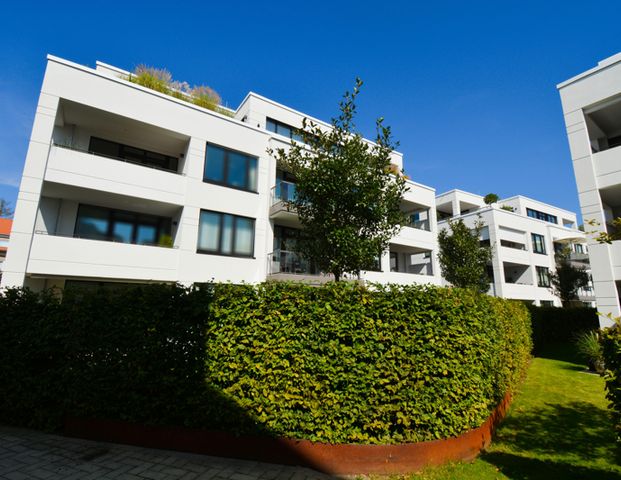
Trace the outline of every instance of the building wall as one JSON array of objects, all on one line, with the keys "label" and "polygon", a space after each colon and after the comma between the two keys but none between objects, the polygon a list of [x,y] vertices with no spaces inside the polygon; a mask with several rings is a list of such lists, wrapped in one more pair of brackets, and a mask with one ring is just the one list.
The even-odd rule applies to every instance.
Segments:
[{"label": "building wall", "polygon": [[[618,54],[601,62],[594,68],[558,85],[581,209],[586,229],[592,232],[588,237],[589,250],[597,307],[600,312],[617,316],[621,315],[617,285],[621,278],[621,242],[615,241],[610,245],[599,243],[595,238],[597,233],[607,231],[606,222],[619,215],[606,202],[608,197],[621,197],[621,149],[617,147],[597,152],[589,136],[589,128],[594,129],[589,113],[605,108],[608,102],[616,101],[621,92],[621,55]],[[601,316],[601,325],[611,325],[611,321]]]},{"label": "building wall", "polygon": [[[85,279],[135,281],[178,281],[186,284],[205,281],[258,282],[267,279],[269,255],[273,248],[275,220],[270,218],[271,193],[276,177],[276,162],[268,153],[269,148],[288,147],[289,140],[264,130],[267,116],[295,126],[301,125],[302,114],[257,95],[249,94],[232,118],[190,104],[126,81],[122,70],[100,63],[95,70],[50,56],[44,78],[18,196],[11,247],[1,286],[27,285],[37,288],[63,284],[65,279]],[[77,211],[80,203],[165,216],[173,219],[174,249],[74,238]],[[255,218],[254,255],[252,259],[196,253],[201,209]],[[204,162],[207,142],[258,157],[258,180],[256,193],[203,182]],[[180,157],[179,173],[157,170],[87,152],[91,135]],[[394,241],[433,251],[432,261],[436,263],[437,244],[434,233],[407,228]],[[406,195],[408,201],[428,207],[432,215],[431,224],[435,227],[435,190],[410,182],[411,190]],[[405,274],[403,281],[439,283],[438,269],[430,276]],[[372,273],[368,279],[388,282],[392,276]],[[394,152],[393,162],[402,168],[402,155]]]},{"label": "building wall", "polygon": [[[554,241],[569,244],[585,243],[585,234],[574,228],[563,227],[562,218],[575,225],[577,217],[573,213],[521,196],[506,199],[502,199],[490,206],[483,206],[463,215],[454,207],[453,219],[461,218],[468,227],[473,228],[478,221],[485,226],[482,233],[482,240],[489,240],[493,253],[492,267],[495,281],[490,286],[489,293],[499,297],[530,301],[538,305],[548,301],[560,307],[560,299],[553,294],[549,287],[539,286],[536,267],[547,268],[549,272],[555,271],[555,258]],[[436,199],[438,208],[454,206],[462,202],[484,205],[482,197],[456,190],[443,194]],[[527,216],[526,207],[557,216],[559,225]],[[532,234],[544,236],[545,254],[535,253]],[[449,219],[438,223],[438,229],[448,228]],[[515,211],[503,210],[502,206],[511,207]],[[523,249],[514,247],[522,245]]]}]

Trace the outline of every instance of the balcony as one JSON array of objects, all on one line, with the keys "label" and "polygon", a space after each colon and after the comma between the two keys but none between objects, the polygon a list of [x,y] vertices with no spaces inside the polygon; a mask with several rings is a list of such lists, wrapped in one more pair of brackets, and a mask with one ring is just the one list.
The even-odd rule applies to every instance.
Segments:
[{"label": "balcony", "polygon": [[592,154],[595,171],[597,177],[598,187],[602,189],[618,185],[621,181],[621,147],[616,147],[607,150]]},{"label": "balcony", "polygon": [[78,277],[172,282],[177,280],[178,256],[178,249],[169,247],[140,245],[79,238],[68,236],[51,235],[36,230],[33,240],[31,253],[27,268],[27,274],[41,276]]},{"label": "balcony", "polygon": [[575,262],[586,264],[590,263],[589,262],[589,255],[585,253],[579,252],[571,252],[569,255],[569,260]]},{"label": "balcony", "polygon": [[95,154],[86,150],[66,147],[53,144],[50,149],[45,177],[45,181],[56,183],[144,199],[178,205],[183,205],[185,194],[185,177],[181,175],[167,171]]},{"label": "balcony", "polygon": [[297,252],[282,250],[278,249],[268,254],[268,280],[291,281],[300,281],[312,284],[319,284],[333,280],[333,276],[329,274],[318,273],[312,266],[309,261]]},{"label": "balcony", "polygon": [[270,211],[269,215],[271,219],[283,225],[293,227],[300,227],[300,222],[297,214],[290,203],[296,199],[296,185],[290,182],[279,180],[274,187],[271,188],[270,195]]},{"label": "balcony", "polygon": [[505,284],[523,285],[532,287],[533,281],[531,274],[531,267],[528,265],[509,262],[503,262],[503,271]]},{"label": "balcony", "polygon": [[391,272],[418,275],[433,276],[432,251],[414,247],[407,247],[390,243],[389,259],[390,271]]}]

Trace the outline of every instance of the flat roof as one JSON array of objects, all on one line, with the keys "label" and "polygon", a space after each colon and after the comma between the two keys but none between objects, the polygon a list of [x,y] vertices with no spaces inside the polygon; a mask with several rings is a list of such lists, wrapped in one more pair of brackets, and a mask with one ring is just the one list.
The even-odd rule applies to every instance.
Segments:
[{"label": "flat roof", "polygon": [[558,84],[557,87],[559,90],[569,85],[594,74],[600,71],[613,66],[621,62],[621,52],[606,58],[598,62],[597,66],[594,67],[571,78],[565,81]]}]

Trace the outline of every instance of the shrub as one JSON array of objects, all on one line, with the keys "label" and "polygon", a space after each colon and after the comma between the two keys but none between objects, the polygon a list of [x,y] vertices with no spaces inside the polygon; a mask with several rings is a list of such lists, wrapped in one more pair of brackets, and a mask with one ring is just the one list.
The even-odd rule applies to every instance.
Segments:
[{"label": "shrub", "polygon": [[598,331],[593,330],[588,331],[584,331],[577,336],[575,341],[577,352],[586,362],[589,369],[594,372],[601,373],[603,372],[603,363],[602,348],[599,339]]},{"label": "shrub", "polygon": [[5,390],[0,399],[0,421],[45,428],[59,427],[64,414],[116,419],[151,424],[180,425],[230,431],[236,433],[269,434],[327,442],[396,443],[451,437],[481,424],[508,391],[513,391],[526,369],[530,353],[530,324],[526,308],[518,303],[481,295],[466,290],[416,286],[378,286],[373,289],[343,282],[322,287],[276,283],[237,286],[225,284],[189,289],[178,286],[153,285],[135,288],[65,291],[62,302],[50,292],[36,294],[26,290],[10,290],[0,296],[0,380]]},{"label": "shrub", "polygon": [[601,331],[601,343],[605,366],[604,378],[606,382],[607,398],[610,402],[610,407],[612,414],[618,441],[621,442],[621,324],[618,323],[615,327],[605,329]]},{"label": "shrub", "polygon": [[204,108],[206,108],[215,111],[220,103],[221,99],[217,92],[207,86],[195,86],[190,92],[192,104],[193,103]]},{"label": "shrub", "polygon": [[535,352],[539,352],[547,345],[553,343],[567,343],[574,342],[577,336],[586,331],[593,331],[599,329],[599,322],[596,310],[592,308],[570,308],[548,307],[539,307],[530,305],[529,308],[532,321],[532,325],[534,348]]},{"label": "shrub", "polygon": [[129,76],[129,80],[132,82],[159,92],[166,94],[170,94],[171,88],[172,76],[170,72],[164,69],[159,69],[140,64],[135,70],[133,74]]}]

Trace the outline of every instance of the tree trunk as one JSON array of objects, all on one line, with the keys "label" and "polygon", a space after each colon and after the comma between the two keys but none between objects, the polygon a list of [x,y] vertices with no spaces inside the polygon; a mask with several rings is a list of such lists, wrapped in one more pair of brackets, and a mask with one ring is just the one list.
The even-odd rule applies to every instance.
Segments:
[{"label": "tree trunk", "polygon": [[339,271],[333,271],[334,279],[335,282],[339,282],[341,278],[341,272]]}]

